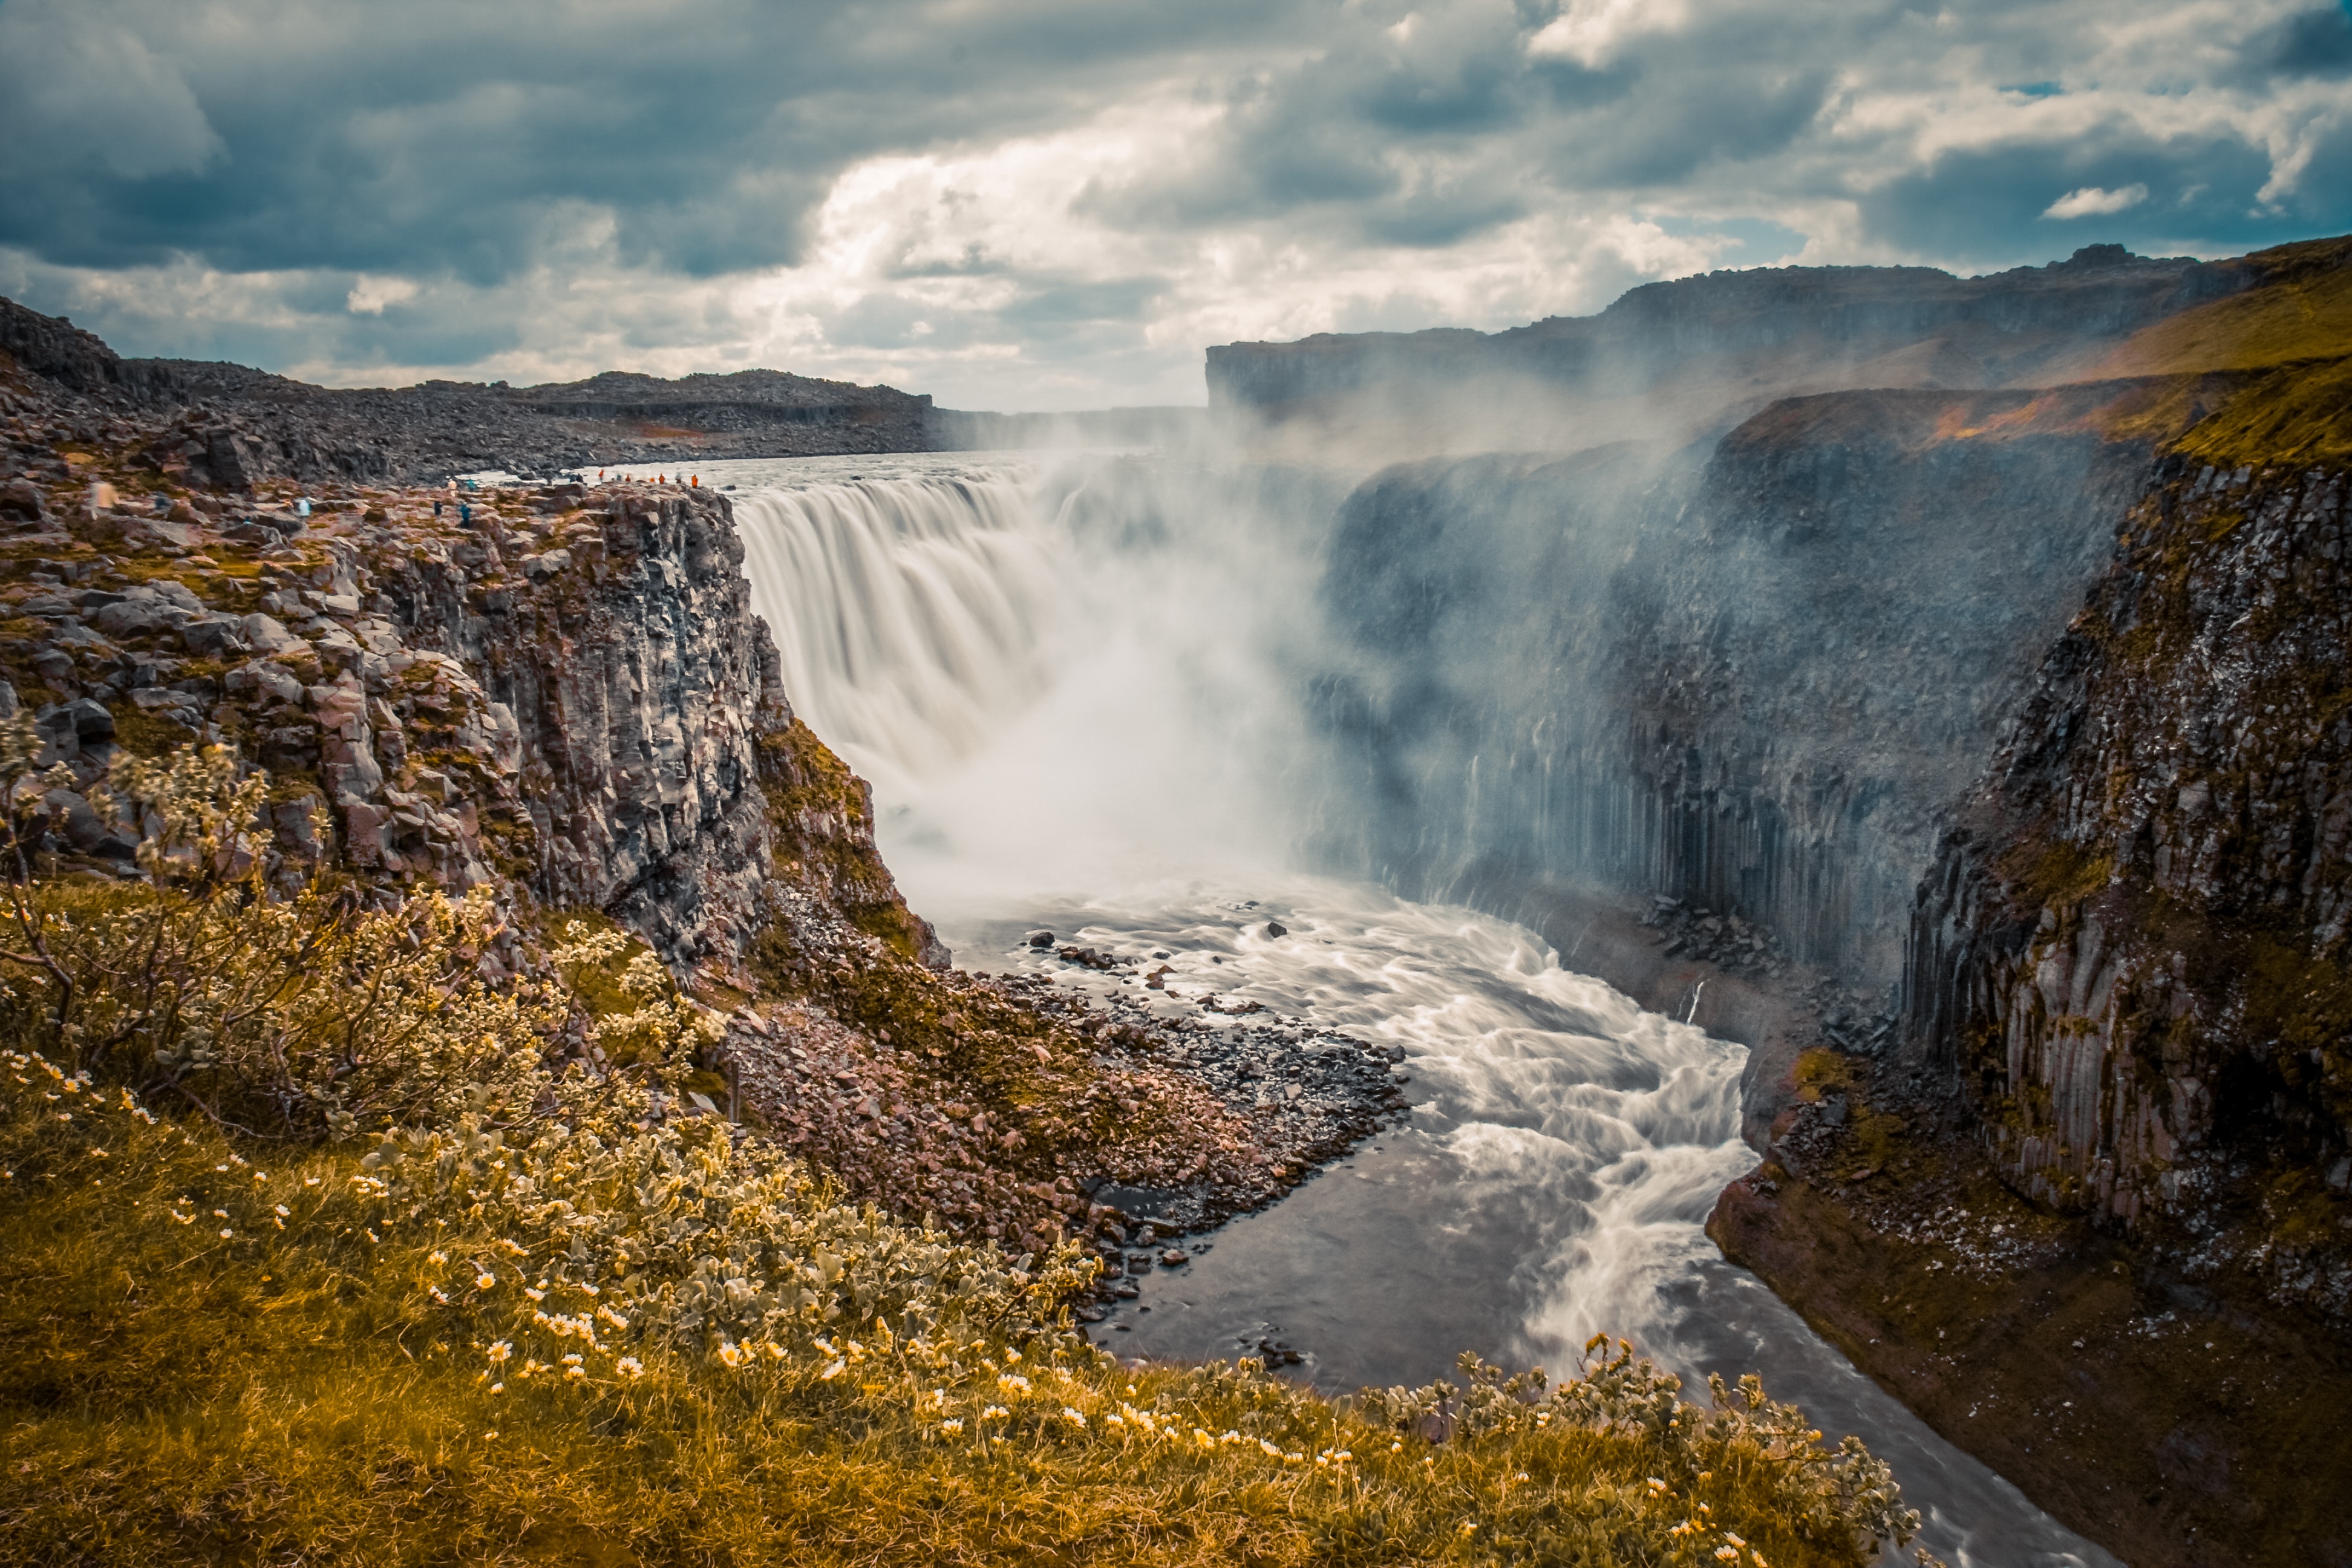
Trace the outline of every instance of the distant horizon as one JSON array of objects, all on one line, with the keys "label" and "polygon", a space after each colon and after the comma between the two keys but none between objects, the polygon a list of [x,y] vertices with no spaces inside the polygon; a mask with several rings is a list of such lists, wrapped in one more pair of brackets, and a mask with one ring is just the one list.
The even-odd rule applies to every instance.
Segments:
[{"label": "distant horizon", "polygon": [[[1306,336],[1409,335],[1426,331],[1467,331],[1488,335],[1552,321],[1586,319],[1601,313],[1627,293],[1653,284],[1682,282],[1703,277],[1773,270],[1824,269],[1842,265],[1857,265],[1864,269],[1909,268],[1940,271],[1963,282],[1990,277],[2008,271],[2033,269],[2059,265],[2085,250],[2121,242],[2086,240],[2067,256],[1977,272],[1959,272],[1918,263],[1780,263],[1748,268],[1722,268],[1633,284],[1597,310],[1571,315],[1559,313],[1503,327],[1472,328],[1442,322],[1413,329],[1373,329],[1353,333],[1314,333]],[[439,375],[402,383],[355,380],[342,383],[319,381],[307,384],[336,390],[399,392],[439,382],[482,386],[509,385],[521,392],[543,387],[581,384],[604,374],[640,375],[672,383],[698,375],[719,376],[767,373],[896,391],[909,395],[925,395],[927,389],[887,383],[849,383],[835,376],[814,376],[784,365],[742,365],[722,370],[688,368],[668,374],[614,365],[559,380],[517,383],[507,377],[476,378]],[[933,395],[933,406],[947,413],[988,415],[1010,417],[1047,417],[1092,414],[1147,413],[1167,410],[1207,411],[1210,405],[1204,388],[1201,401],[1136,404],[1101,404],[1045,408],[986,407],[947,404]],[[233,363],[299,382],[308,379],[264,365],[234,361],[203,361],[182,355],[129,353],[109,339],[109,346],[124,359]],[[2224,252],[2202,256],[2182,253],[2168,256],[2154,256],[2134,251],[2130,253],[2139,260],[2223,260],[2257,252]],[[2307,243],[2348,236],[2316,235],[2278,242],[2278,246]],[[1234,341],[1237,342],[1294,342],[1304,339]],[[84,331],[96,331],[62,315],[61,319]],[[1222,344],[1202,344],[1204,360],[1208,350]],[[2256,250],[2278,247],[2265,245]]]}]

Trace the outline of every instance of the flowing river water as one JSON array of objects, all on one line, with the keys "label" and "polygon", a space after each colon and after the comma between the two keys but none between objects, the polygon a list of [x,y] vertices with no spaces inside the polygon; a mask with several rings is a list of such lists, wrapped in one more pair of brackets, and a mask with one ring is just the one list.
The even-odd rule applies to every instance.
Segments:
[{"label": "flowing river water", "polygon": [[1300,870],[1293,848],[1322,815],[1347,809],[1325,794],[1300,698],[1322,645],[1312,609],[1328,493],[1142,457],[957,454],[712,462],[700,481],[731,486],[756,607],[773,629],[795,710],[875,785],[883,849],[905,892],[971,969],[1049,969],[1064,985],[1099,993],[1136,983],[1062,965],[1023,941],[1037,926],[1103,949],[1171,955],[1169,1016],[1218,1022],[1192,999],[1213,991],[1402,1049],[1412,1114],[1268,1210],[1228,1223],[1183,1269],[1160,1275],[1097,1335],[1123,1354],[1189,1359],[1250,1353],[1271,1340],[1300,1352],[1295,1373],[1332,1392],[1446,1375],[1457,1352],[1567,1370],[1591,1332],[1621,1334],[1687,1381],[1759,1371],[1773,1396],[1800,1403],[1832,1439],[1851,1431],[1888,1461],[1927,1524],[1918,1543],[1959,1568],[2113,1568],[2116,1559],[2063,1527],[1877,1388],[1751,1275],[1724,1260],[1700,1228],[1718,1190],[1755,1163],[1736,1131],[1742,1047],[1638,1006],[1601,981],[1574,973],[1531,931],[1467,910],[1409,903],[1372,883]]}]

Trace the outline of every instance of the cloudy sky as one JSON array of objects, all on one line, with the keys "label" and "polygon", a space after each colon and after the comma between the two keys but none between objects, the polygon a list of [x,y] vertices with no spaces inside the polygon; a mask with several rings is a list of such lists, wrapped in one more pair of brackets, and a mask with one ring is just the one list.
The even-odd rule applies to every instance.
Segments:
[{"label": "cloudy sky", "polygon": [[1724,266],[1909,261],[1982,272],[2119,240],[2144,253],[2219,255],[2352,228],[2352,18],[2329,0],[0,0],[0,291],[99,331],[125,353],[232,359],[333,384],[400,384],[431,375],[536,382],[623,367],[667,374],[763,365],[932,392],[947,406],[1039,409],[1201,400],[1203,345],[1330,331],[1503,325],[1598,309],[1632,284]]}]

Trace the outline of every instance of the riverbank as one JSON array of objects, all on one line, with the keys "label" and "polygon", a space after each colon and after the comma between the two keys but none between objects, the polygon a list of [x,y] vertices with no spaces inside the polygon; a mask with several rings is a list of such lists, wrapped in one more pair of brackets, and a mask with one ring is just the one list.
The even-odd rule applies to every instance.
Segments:
[{"label": "riverbank", "polygon": [[2352,1538],[2326,1480],[2352,1477],[2352,1439],[2334,1415],[2352,1390],[2352,1355],[2325,1326],[2223,1279],[2189,1279],[2124,1241],[2023,1199],[2001,1182],[1956,1106],[1922,1101],[1903,1066],[1838,1049],[1831,1037],[1851,1006],[1817,972],[1789,964],[1771,973],[1666,952],[1673,941],[1632,906],[1588,892],[1517,890],[1528,919],[1577,968],[1751,1049],[1743,1081],[1743,1129],[1762,1163],[1722,1192],[1706,1230],[1727,1258],[1757,1275],[1863,1372],[1955,1445],[2014,1481],[2040,1508],[2133,1563],[2196,1567],[2352,1563]]}]

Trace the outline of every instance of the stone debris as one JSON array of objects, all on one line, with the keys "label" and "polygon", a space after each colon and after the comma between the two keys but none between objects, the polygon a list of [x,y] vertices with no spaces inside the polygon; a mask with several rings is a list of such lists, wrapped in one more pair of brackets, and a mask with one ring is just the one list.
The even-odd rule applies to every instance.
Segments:
[{"label": "stone debris", "polygon": [[1780,975],[1789,963],[1771,932],[1734,914],[1721,914],[1662,895],[1654,899],[1641,923],[1657,931],[1664,944],[1663,957],[1687,957],[1709,962],[1730,973],[1766,976]]}]

